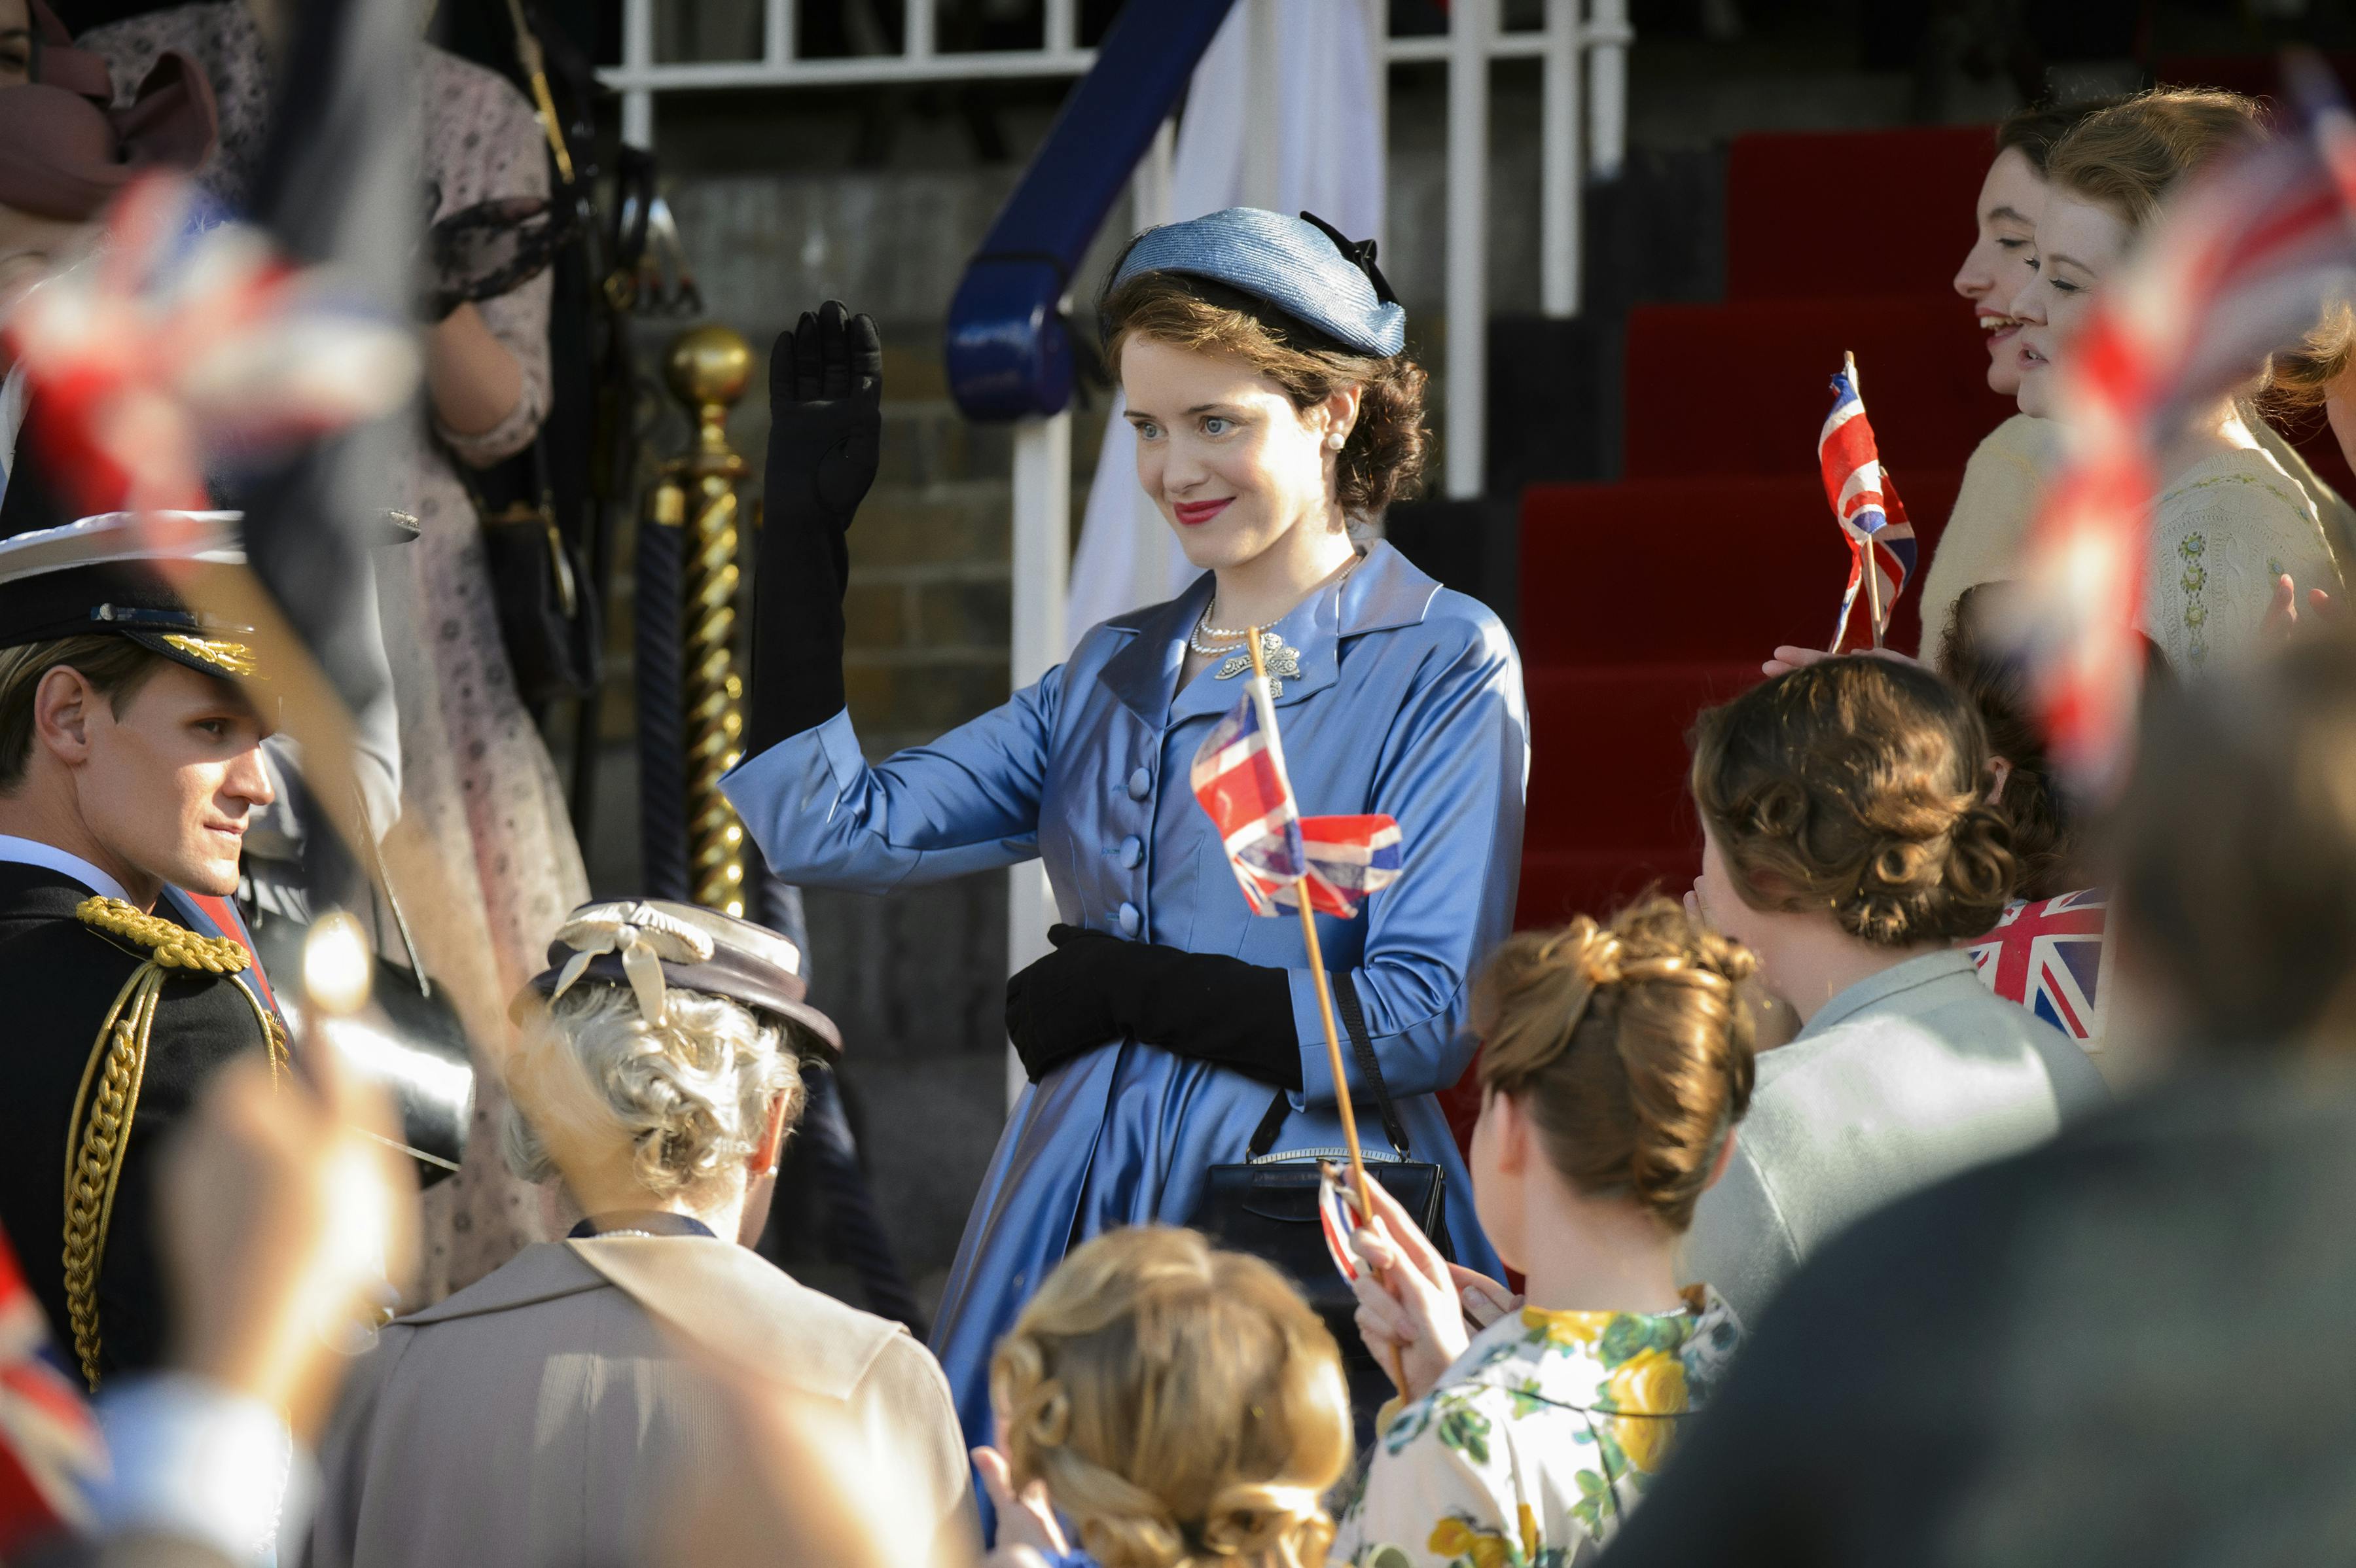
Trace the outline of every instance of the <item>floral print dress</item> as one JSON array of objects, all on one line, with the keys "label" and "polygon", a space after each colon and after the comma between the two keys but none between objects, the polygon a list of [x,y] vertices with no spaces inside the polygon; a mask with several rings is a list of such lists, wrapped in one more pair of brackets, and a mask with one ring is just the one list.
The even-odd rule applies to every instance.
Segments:
[{"label": "floral print dress", "polygon": [[1667,1315],[1526,1308],[1498,1320],[1476,1337],[1431,1392],[1387,1419],[1358,1497],[1344,1516],[1328,1561],[1358,1568],[1567,1568],[1593,1559],[1664,1464],[1683,1417],[1702,1408],[1741,1337],[1735,1314],[1715,1293],[1697,1284],[1687,1291],[1687,1310]]}]

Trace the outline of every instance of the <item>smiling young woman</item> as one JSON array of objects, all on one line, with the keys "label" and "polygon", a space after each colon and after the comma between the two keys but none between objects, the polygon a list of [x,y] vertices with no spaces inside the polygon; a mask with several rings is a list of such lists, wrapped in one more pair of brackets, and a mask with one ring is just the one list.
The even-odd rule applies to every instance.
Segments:
[{"label": "smiling young woman", "polygon": [[[2117,184],[2116,199],[2147,216],[2157,208],[2157,196],[2214,137],[2250,134],[2249,102],[2229,94],[2164,89],[2136,99],[2114,97],[2027,108],[2003,122],[1975,210],[1976,240],[1953,284],[1973,307],[1990,353],[1987,384],[1999,394],[2019,397],[2027,368],[2045,360],[2023,339],[2024,319],[2014,312],[2015,301],[2040,281],[2037,236],[2053,186],[2048,171],[2057,147],[2097,115],[2172,122],[2151,134],[2155,146],[2127,159],[2114,175],[2087,177]],[[2046,476],[2058,456],[2055,423],[2024,403],[1976,448],[1923,580],[1924,653],[1935,648],[1968,588],[2019,575],[2019,553]],[[2245,413],[2243,427],[2257,448],[2290,478],[2322,518],[2328,535],[2356,539],[2356,514],[2265,420]],[[2347,360],[2345,334],[2321,333],[2310,342],[2300,364],[2335,371]],[[2108,159],[2098,146],[2081,142],[2076,162],[2094,168]],[[2319,383],[2303,401],[2321,403]]]},{"label": "smiling young woman", "polygon": [[[2313,499],[2262,445],[2249,398],[2264,387],[2267,366],[2253,362],[2245,386],[2206,408],[2193,411],[2161,454],[2141,627],[2179,674],[2190,678],[2256,651],[2279,578],[2288,575],[2301,596],[2311,589],[2343,592]],[[2254,101],[2221,91],[2174,90],[2147,92],[2084,119],[2055,145],[2048,165],[2050,190],[2036,229],[2039,268],[2011,302],[2022,366],[2019,400],[2022,412],[2046,419],[2067,418],[2055,370],[2105,285],[2130,263],[2134,246],[2181,180],[2217,160],[2256,146],[2267,136]]]},{"label": "smiling young woman", "polygon": [[[2019,321],[2010,314],[2011,300],[2036,274],[2035,231],[2047,199],[2046,165],[2053,145],[2083,117],[2120,101],[2106,99],[2065,105],[2040,105],[2021,111],[1998,124],[1995,153],[1975,207],[1975,240],[1952,285],[1972,306],[1991,358],[1986,378],[1991,391],[2008,397],[2018,393],[2020,381]],[[1997,426],[1975,449],[1923,581],[1922,605],[1924,650],[1933,650],[1962,594],[1977,583],[2015,576],[2017,556],[2055,446],[2051,424],[2017,412]]]},{"label": "smiling young woman", "polygon": [[[1407,1153],[1443,1171],[1445,1240],[1460,1262],[1493,1266],[1435,1091],[1455,1081],[1471,1052],[1462,1031],[1472,974],[1510,925],[1522,831],[1527,738],[1518,655],[1489,609],[1439,585],[1379,540],[1358,545],[1349,532],[1411,483],[1422,464],[1421,371],[1405,353],[1406,317],[1364,248],[1310,220],[1237,208],[1140,235],[1115,271],[1105,310],[1106,341],[1139,434],[1139,481],[1204,575],[1179,598],[1116,617],[1082,635],[1067,660],[1000,708],[922,747],[869,766],[842,705],[840,595],[849,564],[845,529],[873,472],[882,353],[871,325],[830,306],[780,342],[772,371],[772,427],[747,762],[723,784],[775,870],[796,883],[874,891],[1042,858],[1062,917],[1053,952],[1010,982],[1006,1021],[1029,1077],[973,1208],[934,1337],[973,1442],[990,1440],[988,1359],[1023,1302],[1073,1245],[1116,1226],[1193,1220],[1215,1165],[1341,1144],[1337,1096],[1297,922],[1252,918],[1217,834],[1188,787],[1192,758],[1249,680],[1243,632],[1258,625],[1299,808],[1312,814],[1389,813],[1400,823],[1411,873],[1348,922],[1320,917],[1320,940],[1346,1016],[1355,999]],[[1355,1061],[1348,1070],[1374,1154],[1388,1153]]]}]

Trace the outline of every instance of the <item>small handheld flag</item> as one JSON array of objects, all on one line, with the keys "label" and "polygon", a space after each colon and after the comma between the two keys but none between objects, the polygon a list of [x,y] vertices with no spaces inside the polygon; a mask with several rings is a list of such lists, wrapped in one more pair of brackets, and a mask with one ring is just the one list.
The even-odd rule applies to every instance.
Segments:
[{"label": "small handheld flag", "polygon": [[[1315,910],[1346,918],[1355,917],[1360,900],[1395,881],[1402,867],[1401,834],[1396,821],[1387,815],[1301,817],[1299,822],[1309,869],[1304,882]],[[1296,903],[1296,890],[1289,886],[1277,889],[1275,897],[1280,903]]]},{"label": "small handheld flag", "polygon": [[1819,435],[1818,457],[1826,494],[1850,553],[1851,565],[1829,650],[1839,651],[1860,585],[1866,588],[1873,647],[1881,647],[1890,618],[1918,558],[1916,539],[1895,488],[1879,459],[1877,440],[1863,405],[1853,353],[1831,381],[1836,400]]},{"label": "small handheld flag", "polygon": [[1191,768],[1191,785],[1220,834],[1230,865],[1254,913],[1274,916],[1280,907],[1297,907],[1304,886],[1313,910],[1346,918],[1355,917],[1361,899],[1394,881],[1401,867],[1400,833],[1395,819],[1383,815],[1299,817],[1283,764],[1273,717],[1263,683],[1256,681],[1200,746]]},{"label": "small handheld flag", "polygon": [[1296,885],[1309,869],[1303,833],[1283,764],[1272,711],[1263,682],[1256,677],[1235,706],[1215,727],[1197,752],[1191,768],[1191,786],[1219,833],[1232,869],[1255,915],[1274,914],[1276,888]]},{"label": "small handheld flag", "polygon": [[1347,1173],[1330,1161],[1320,1160],[1318,1208],[1322,1231],[1332,1261],[1344,1281],[1355,1283],[1359,1276],[1359,1262],[1349,1242],[1355,1230],[1372,1221],[1358,1207],[1357,1197],[1347,1187]]},{"label": "small handheld flag", "polygon": [[[1348,918],[1355,914],[1358,899],[1398,878],[1402,859],[1397,822],[1382,815],[1303,819],[1299,816],[1287,774],[1258,626],[1245,632],[1253,672],[1246,695],[1207,736],[1192,764],[1191,785],[1216,829],[1246,898],[1256,914],[1271,914],[1280,903],[1299,910],[1359,1217],[1371,1218],[1376,1211],[1356,1129],[1331,993],[1313,914],[1320,910]],[[1338,1267],[1351,1279],[1342,1205],[1323,1201],[1333,1184],[1321,1184],[1321,1220]],[[1394,1378],[1403,1391],[1407,1380],[1395,1353]]]}]

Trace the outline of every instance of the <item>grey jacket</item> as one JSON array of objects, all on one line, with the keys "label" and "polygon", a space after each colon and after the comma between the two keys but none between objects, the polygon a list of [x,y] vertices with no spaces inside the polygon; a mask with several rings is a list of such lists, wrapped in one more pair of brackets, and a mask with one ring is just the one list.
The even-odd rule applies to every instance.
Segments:
[{"label": "grey jacket", "polygon": [[321,1456],[321,1498],[305,1552],[284,1554],[319,1568],[446,1568],[466,1563],[554,1568],[652,1561],[744,1447],[746,1427],[772,1409],[837,1470],[818,1490],[884,1522],[902,1562],[966,1562],[978,1549],[968,1461],[938,1363],[901,1327],[804,1287],[748,1250],[707,1237],[614,1237],[534,1245],[468,1289],[391,1326],[354,1375]]},{"label": "grey jacket", "polygon": [[1847,989],[1826,1004],[1792,1042],[1760,1057],[1754,1095],[1725,1176],[1702,1197],[1682,1251],[1683,1275],[1718,1288],[1747,1325],[1753,1325],[1787,1278],[1824,1241],[1864,1215],[1965,1169],[2019,1152],[2051,1137],[2067,1122],[2108,1101],[2104,1080],[2082,1049],[2050,1025],[1984,987],[1966,952],[1949,950],[1916,957]]}]

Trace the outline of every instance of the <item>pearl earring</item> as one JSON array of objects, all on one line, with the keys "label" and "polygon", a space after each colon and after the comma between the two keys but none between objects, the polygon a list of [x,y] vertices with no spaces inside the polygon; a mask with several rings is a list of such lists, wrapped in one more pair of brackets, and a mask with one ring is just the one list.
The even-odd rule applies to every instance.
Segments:
[{"label": "pearl earring", "polygon": [[1347,438],[1345,434],[1337,432],[1330,435],[1326,440],[1327,447],[1338,453],[1345,447]]}]

